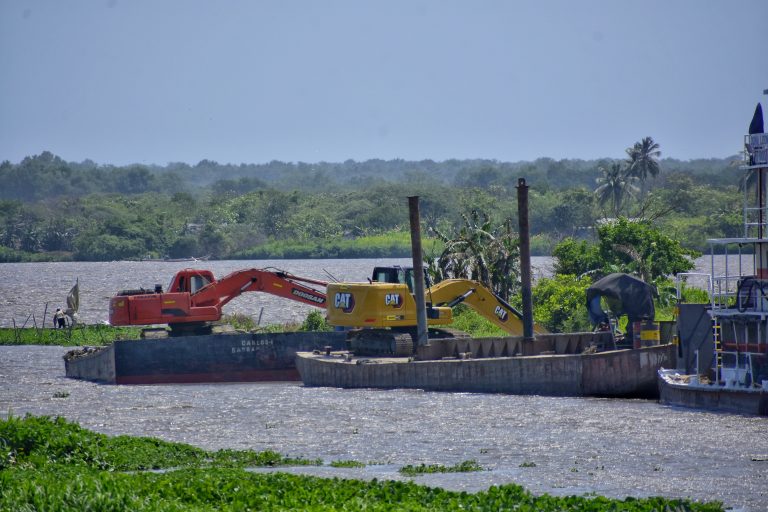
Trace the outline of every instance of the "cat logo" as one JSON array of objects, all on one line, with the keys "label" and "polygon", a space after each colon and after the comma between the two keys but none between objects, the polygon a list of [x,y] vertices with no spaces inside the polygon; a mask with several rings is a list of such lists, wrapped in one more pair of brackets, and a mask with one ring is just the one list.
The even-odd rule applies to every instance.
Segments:
[{"label": "cat logo", "polygon": [[341,309],[345,313],[350,313],[354,308],[355,302],[354,297],[351,293],[345,292],[336,292],[334,299],[334,305],[337,309]]},{"label": "cat logo", "polygon": [[508,315],[507,311],[503,308],[501,306],[497,305],[494,311],[495,315],[500,319],[500,321],[504,322],[508,319]]},{"label": "cat logo", "polygon": [[398,308],[402,307],[402,295],[395,293],[385,294],[385,305],[395,307],[393,308]]}]

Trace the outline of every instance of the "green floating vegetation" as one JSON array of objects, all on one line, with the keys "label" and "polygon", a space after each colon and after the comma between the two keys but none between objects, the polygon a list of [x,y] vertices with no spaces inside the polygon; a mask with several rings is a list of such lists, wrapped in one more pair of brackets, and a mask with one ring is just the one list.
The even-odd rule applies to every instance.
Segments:
[{"label": "green floating vegetation", "polygon": [[366,464],[358,461],[350,460],[339,460],[337,461],[332,461],[329,465],[336,468],[361,468],[366,466]]},{"label": "green floating vegetation", "polygon": [[398,471],[402,474],[408,476],[415,476],[423,474],[442,473],[449,473],[470,472],[481,471],[484,469],[474,460],[469,460],[458,463],[452,466],[447,466],[436,464],[427,465],[423,464],[417,465],[418,466],[408,465],[403,467]]},{"label": "green floating vegetation", "polygon": [[[111,437],[91,432],[61,418],[28,416],[0,420],[0,510],[40,510],[63,512],[88,510],[109,511],[171,511],[316,510],[407,510],[411,511],[444,510],[596,511],[644,511],[715,512],[724,510],[721,504],[654,498],[616,500],[597,496],[565,497],[535,496],[518,485],[493,486],[486,491],[475,493],[457,492],[396,481],[330,479],[277,472],[257,473],[246,471],[244,466],[271,466],[287,464],[314,464],[320,461],[285,458],[276,453],[226,450],[210,452],[184,444],[167,442],[152,438]],[[456,471],[479,467],[473,460],[445,469]],[[160,468],[166,471],[141,471]]]},{"label": "green floating vegetation", "polygon": [[293,465],[319,465],[322,461],[291,458],[286,458],[273,451],[256,452],[251,450],[222,450],[211,452],[185,444],[169,442],[154,438],[122,436],[111,437],[90,431],[62,418],[38,417],[28,415],[22,418],[14,416],[0,422],[0,469],[17,468],[34,469],[61,463],[68,465],[114,471],[133,471],[165,469],[187,467],[245,467]]}]

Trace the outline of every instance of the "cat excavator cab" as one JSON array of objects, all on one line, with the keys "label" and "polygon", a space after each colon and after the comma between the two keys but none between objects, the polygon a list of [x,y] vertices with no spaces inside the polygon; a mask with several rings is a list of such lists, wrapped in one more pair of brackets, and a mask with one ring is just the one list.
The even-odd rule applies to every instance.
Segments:
[{"label": "cat excavator cab", "polygon": [[[413,340],[416,333],[417,315],[416,303],[413,294],[413,269],[409,267],[376,267],[369,282],[353,283],[329,283],[327,287],[328,305],[328,324],[353,330],[350,339],[350,348],[360,355],[411,355],[414,349]],[[463,302],[503,330],[512,335],[523,335],[522,314],[507,302],[477,281],[465,279],[450,279],[434,284],[427,280],[425,293],[427,318],[430,339],[464,335],[453,330],[436,327],[450,325],[453,319],[452,308]],[[546,333],[547,329],[535,324],[534,331],[539,334]]]}]

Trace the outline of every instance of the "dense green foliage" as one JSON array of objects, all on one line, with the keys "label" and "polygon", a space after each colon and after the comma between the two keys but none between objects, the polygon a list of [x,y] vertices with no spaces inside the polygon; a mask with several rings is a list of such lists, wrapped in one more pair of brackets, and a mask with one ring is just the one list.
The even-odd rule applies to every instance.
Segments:
[{"label": "dense green foliage", "polygon": [[569,238],[557,245],[553,251],[556,273],[573,275],[596,274],[600,276],[613,272],[636,273],[649,283],[664,277],[691,270],[694,266],[693,259],[700,255],[696,251],[683,248],[680,242],[669,237],[649,221],[632,221],[620,216],[616,221],[603,224],[598,229],[598,243],[579,241]]},{"label": "dense green foliage", "polygon": [[[119,167],[67,162],[47,152],[16,163],[0,163],[0,261],[72,260],[105,260],[201,256],[217,258],[273,258],[405,256],[409,250],[407,195],[421,196],[421,216],[425,227],[441,231],[460,228],[471,211],[486,212],[496,227],[511,219],[514,230],[517,222],[516,187],[518,177],[525,177],[531,189],[529,197],[533,254],[547,254],[565,237],[590,240],[596,220],[615,213],[609,203],[601,204],[598,179],[613,163],[630,170],[632,151],[627,162],[606,160],[591,161],[539,159],[533,162],[509,163],[485,160],[407,162],[403,160],[305,164],[274,162],[256,165],[228,165],[204,160],[193,166],[176,163],[163,167],[135,165]],[[730,165],[733,160],[705,160],[685,162],[664,159],[656,176],[648,170],[639,195],[623,198],[617,212],[630,217],[650,218],[685,247],[704,249],[705,237],[736,236],[741,230],[739,175]]]},{"label": "dense green foliage", "polygon": [[[696,251],[683,248],[679,242],[666,235],[661,229],[648,220],[632,221],[622,217],[597,227],[598,240],[594,242],[566,238],[553,249],[555,275],[553,279],[541,279],[533,289],[535,319],[554,332],[566,332],[591,330],[585,303],[586,290],[592,282],[610,273],[619,272],[633,274],[655,286],[657,295],[654,299],[656,310],[656,320],[673,320],[676,297],[676,289],[669,276],[694,269],[693,259],[699,255]],[[683,297],[698,300],[704,298],[701,292],[691,288],[683,288]]]},{"label": "dense green foliage", "polygon": [[453,321],[450,327],[466,333],[476,338],[505,336],[508,334],[465,304],[459,304],[453,308]]},{"label": "dense green foliage", "polygon": [[535,323],[545,326],[550,332],[584,332],[592,330],[586,307],[586,289],[592,284],[592,280],[587,276],[579,277],[567,274],[558,274],[550,278],[541,278],[533,288],[532,293],[534,316]]},{"label": "dense green foliage", "polygon": [[[328,479],[282,473],[256,473],[245,471],[242,467],[303,462],[285,459],[272,452],[228,451],[208,452],[186,445],[148,438],[108,437],[90,432],[61,419],[27,417],[0,421],[0,510],[43,510],[55,512],[92,510],[107,511],[191,511],[294,510],[528,510],[546,511],[591,510],[654,511],[663,510],[712,512],[724,510],[720,503],[702,504],[688,501],[651,498],[617,500],[594,496],[576,497],[535,496],[518,485],[491,486],[487,491],[471,494],[421,486],[411,482]],[[456,465],[455,470],[474,470],[476,465],[471,462]],[[174,469],[166,472],[140,471],[149,468]]]}]

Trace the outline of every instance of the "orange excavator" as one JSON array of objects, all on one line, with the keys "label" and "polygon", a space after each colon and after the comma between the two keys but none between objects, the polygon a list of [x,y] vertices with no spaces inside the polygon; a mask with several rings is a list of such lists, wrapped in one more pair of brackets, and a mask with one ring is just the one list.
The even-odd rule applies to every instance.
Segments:
[{"label": "orange excavator", "polygon": [[199,334],[210,332],[210,323],[221,319],[223,306],[244,292],[265,292],[321,308],[326,309],[326,293],[309,286],[314,285],[325,288],[328,282],[296,276],[282,270],[253,268],[235,271],[217,281],[210,270],[184,269],[173,276],[168,288],[164,291],[161,285],[156,285],[154,289],[143,289],[123,290],[110,299],[109,321],[111,325],[137,325],[168,324],[174,333],[194,333]]}]

